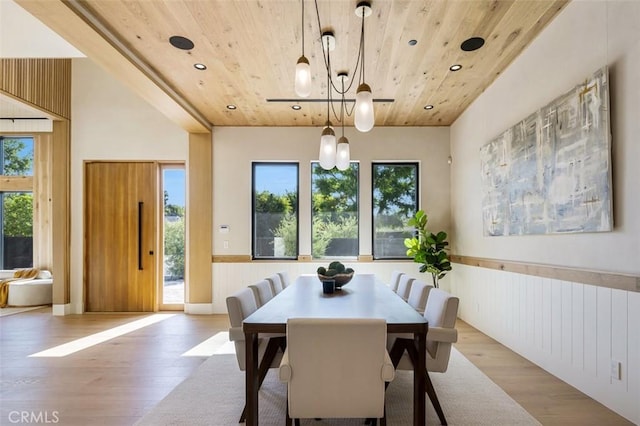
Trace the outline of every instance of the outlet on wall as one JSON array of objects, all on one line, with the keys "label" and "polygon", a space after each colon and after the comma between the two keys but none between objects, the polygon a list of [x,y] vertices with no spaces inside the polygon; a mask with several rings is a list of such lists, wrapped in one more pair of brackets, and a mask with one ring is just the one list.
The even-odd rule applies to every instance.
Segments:
[{"label": "outlet on wall", "polygon": [[223,244],[223,248],[226,249],[230,248],[229,247],[229,242],[228,240],[224,240]]},{"label": "outlet on wall", "polygon": [[621,372],[622,367],[621,362],[620,362],[616,360],[611,360],[611,371],[610,369],[611,378],[615,380],[622,380],[622,370]]}]

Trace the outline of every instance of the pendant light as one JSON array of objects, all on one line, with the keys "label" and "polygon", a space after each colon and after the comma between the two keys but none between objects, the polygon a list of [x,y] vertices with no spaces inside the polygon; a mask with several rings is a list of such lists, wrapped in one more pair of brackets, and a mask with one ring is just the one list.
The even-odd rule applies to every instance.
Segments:
[{"label": "pendant light", "polygon": [[304,53],[304,0],[301,0],[302,5],[301,22],[302,55],[297,61],[295,77],[295,91],[298,96],[303,97],[308,97],[311,92],[311,74],[309,62]]},{"label": "pendant light", "polygon": [[348,139],[344,135],[344,119],[345,105],[344,92],[345,94],[344,86],[344,82],[347,76],[341,73],[339,76],[341,78],[342,82],[341,109],[341,119],[342,135],[338,141],[337,145],[336,156],[336,166],[338,170],[343,171],[349,169],[350,165],[350,152],[349,143]]},{"label": "pendant light", "polygon": [[365,81],[365,59],[364,22],[364,17],[371,15],[371,8],[368,2],[360,2],[356,9],[356,14],[362,17],[360,46],[361,52],[361,66],[360,83],[357,89],[356,96],[354,124],[357,130],[364,132],[370,131],[374,127],[375,117],[374,119],[373,99],[370,86]]},{"label": "pendant light", "polygon": [[319,156],[319,163],[322,168],[326,170],[331,170],[336,164],[336,137],[330,121],[327,121],[326,126],[323,130],[321,137],[320,151]]}]

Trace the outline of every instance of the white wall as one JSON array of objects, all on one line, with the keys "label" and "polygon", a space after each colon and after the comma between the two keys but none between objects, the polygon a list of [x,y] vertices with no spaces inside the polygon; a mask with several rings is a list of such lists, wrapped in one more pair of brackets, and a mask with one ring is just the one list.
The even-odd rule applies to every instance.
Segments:
[{"label": "white wall", "polygon": [[143,100],[131,92],[128,88],[105,72],[89,59],[73,59],[72,64],[71,176],[71,313],[81,313],[83,301],[83,242],[84,230],[83,226],[84,184],[83,162],[87,160],[165,160],[186,161],[188,154],[188,134]]},{"label": "white wall", "polygon": [[[318,159],[320,128],[278,128],[254,127],[240,128],[218,127],[213,130],[214,208],[214,250],[214,255],[251,255],[251,161],[299,161],[299,187],[300,255],[311,254],[311,211],[310,164]],[[445,127],[397,128],[374,128],[371,132],[363,134],[350,127],[344,130],[350,142],[351,160],[360,162],[360,255],[371,255],[371,161],[398,161],[407,160],[420,162],[420,188],[421,206],[429,216],[429,223],[432,230],[450,230],[449,188],[449,129]],[[321,263],[265,262],[250,263],[213,263],[214,311],[224,313],[226,296],[243,287],[280,270],[288,270],[293,277],[301,273],[313,273]],[[357,271],[367,270],[377,273],[382,277],[388,277],[395,268],[418,275],[418,264],[407,262],[385,262],[350,264]],[[229,234],[219,234],[218,229],[222,224],[231,226]],[[228,249],[224,249],[224,240],[229,242]]]},{"label": "white wall", "polygon": [[[637,188],[640,177],[640,145],[638,138],[640,131],[640,1],[588,1],[574,0],[476,101],[465,112],[451,127],[451,147],[453,162],[451,177],[452,245],[456,254],[563,266],[640,275],[640,199]],[[614,218],[614,232],[561,235],[483,237],[482,225],[479,148],[504,130],[571,88],[605,64],[610,68]],[[636,423],[640,423],[640,373],[639,322],[640,292],[627,292],[455,265],[451,280],[452,289],[461,297],[461,317],[480,329]],[[623,362],[623,381],[611,381],[609,373],[611,358]]]}]

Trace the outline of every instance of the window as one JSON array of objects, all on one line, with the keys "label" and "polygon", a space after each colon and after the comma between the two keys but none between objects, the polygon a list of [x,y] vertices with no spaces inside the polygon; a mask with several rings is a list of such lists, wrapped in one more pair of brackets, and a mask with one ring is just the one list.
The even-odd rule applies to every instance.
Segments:
[{"label": "window", "polygon": [[312,258],[341,257],[354,257],[359,255],[358,226],[358,184],[359,166],[357,162],[352,162],[348,170],[342,171],[335,169],[325,170],[316,162],[312,162]]},{"label": "window", "polygon": [[31,137],[0,137],[0,175],[10,177],[3,180],[0,187],[0,269],[7,269],[33,267],[33,203],[32,184],[30,179],[12,179],[24,176],[33,176],[34,141]]},{"label": "window", "polygon": [[373,251],[374,259],[395,258],[406,258],[406,248],[404,244],[404,239],[413,236],[413,229],[405,225],[418,209],[418,163],[373,163],[372,168],[372,192],[373,198],[372,202],[373,224]]},{"label": "window", "polygon": [[297,259],[298,251],[298,163],[259,163],[255,162],[252,167],[253,184],[252,189],[253,197],[252,208],[253,212],[252,247],[253,258],[262,259]]}]

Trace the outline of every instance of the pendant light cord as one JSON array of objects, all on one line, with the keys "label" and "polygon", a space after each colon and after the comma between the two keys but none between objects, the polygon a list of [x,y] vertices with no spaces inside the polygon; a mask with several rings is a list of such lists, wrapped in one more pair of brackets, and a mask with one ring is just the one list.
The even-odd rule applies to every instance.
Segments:
[{"label": "pendant light cord", "polygon": [[301,36],[302,44],[302,56],[304,56],[305,40],[305,38],[304,33],[305,35],[304,26],[304,0],[301,0],[302,5],[301,22],[301,26],[302,38]]}]

